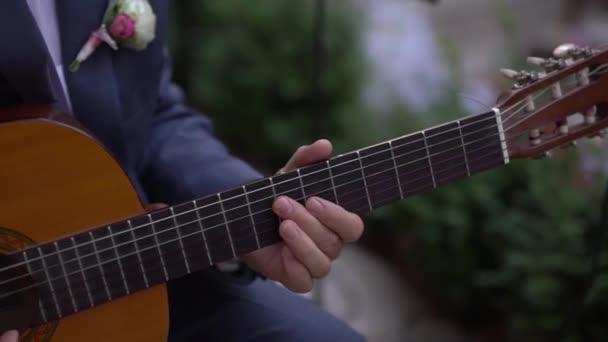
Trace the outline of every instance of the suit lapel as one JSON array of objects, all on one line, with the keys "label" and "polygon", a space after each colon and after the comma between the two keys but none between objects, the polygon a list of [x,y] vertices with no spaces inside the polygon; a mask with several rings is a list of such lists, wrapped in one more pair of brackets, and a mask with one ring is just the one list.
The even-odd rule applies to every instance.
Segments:
[{"label": "suit lapel", "polygon": [[125,155],[122,137],[120,98],[116,84],[116,78],[112,60],[112,50],[103,43],[80,67],[76,72],[67,71],[67,67],[75,57],[88,38],[91,32],[98,28],[102,21],[109,0],[57,0],[57,11],[62,42],[62,55],[65,75],[69,90],[74,116],[90,130],[120,160]]},{"label": "suit lapel", "polygon": [[61,102],[63,95],[54,89],[56,76],[54,68],[51,69],[50,56],[36,23],[25,0],[10,0],[4,2],[0,11],[0,45],[4,48],[0,56],[0,72],[11,86],[17,91],[24,102],[29,103],[42,103],[49,104]]}]

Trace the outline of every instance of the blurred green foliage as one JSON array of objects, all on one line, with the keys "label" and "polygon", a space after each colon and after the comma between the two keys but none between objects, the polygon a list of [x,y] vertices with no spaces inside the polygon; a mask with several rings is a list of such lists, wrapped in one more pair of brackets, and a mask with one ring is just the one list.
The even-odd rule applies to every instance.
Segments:
[{"label": "blurred green foliage", "polygon": [[[211,0],[191,2],[173,2],[180,29],[173,40],[177,66],[176,80],[185,85],[192,101],[213,117],[219,135],[238,153],[263,168],[270,167],[276,169],[296,147],[322,137],[342,137],[348,126],[357,117],[358,99],[365,69],[360,51],[357,32],[353,29],[357,24],[357,15],[346,2],[334,1],[326,11],[327,20],[320,26],[323,30],[322,36],[315,34],[317,14],[316,1],[262,1],[254,3],[246,0]],[[326,49],[320,50],[321,43]]]},{"label": "blurred green foliage", "polygon": [[[550,340],[566,316],[576,312],[574,324],[565,336],[568,341],[590,341],[603,339],[603,320],[608,300],[608,275],[599,276],[585,299],[585,280],[590,269],[589,244],[595,237],[589,232],[598,219],[600,189],[577,183],[575,157],[567,153],[557,160],[519,162],[405,201],[372,214],[368,219],[367,234],[395,242],[392,255],[415,266],[434,296],[447,305],[453,315],[466,323],[497,319],[506,322],[511,339]],[[194,105],[206,112],[214,119],[218,135],[238,154],[266,171],[279,168],[296,147],[320,137],[332,138],[339,152],[400,135],[453,117],[463,111],[456,97],[447,97],[429,113],[414,113],[396,106],[394,112],[372,115],[359,100],[367,75],[366,63],[359,42],[361,35],[361,15],[345,1],[329,1],[320,42],[314,37],[319,27],[317,1],[309,0],[278,1],[207,0],[173,2],[174,28],[172,38],[176,80],[183,85]],[[445,57],[453,66],[453,75],[458,76],[455,44],[447,44]],[[400,240],[409,240],[413,234],[416,243],[400,250]],[[447,94],[457,94],[457,83],[446,85]],[[602,255],[602,268],[608,262],[608,256]],[[500,20],[507,26],[508,18],[505,14]],[[318,41],[326,47],[325,51],[318,49]],[[577,302],[585,302],[581,311]]]}]

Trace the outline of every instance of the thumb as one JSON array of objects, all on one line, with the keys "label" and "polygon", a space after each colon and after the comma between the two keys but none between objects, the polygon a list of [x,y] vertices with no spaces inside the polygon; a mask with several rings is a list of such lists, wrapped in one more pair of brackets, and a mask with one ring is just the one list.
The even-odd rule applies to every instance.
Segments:
[{"label": "thumb", "polygon": [[317,162],[328,159],[331,155],[332,151],[332,144],[328,140],[320,139],[310,145],[300,146],[287,163],[279,172],[285,172]]},{"label": "thumb", "polygon": [[1,337],[0,335],[0,342],[17,342],[18,340],[18,332],[15,330],[5,332]]}]

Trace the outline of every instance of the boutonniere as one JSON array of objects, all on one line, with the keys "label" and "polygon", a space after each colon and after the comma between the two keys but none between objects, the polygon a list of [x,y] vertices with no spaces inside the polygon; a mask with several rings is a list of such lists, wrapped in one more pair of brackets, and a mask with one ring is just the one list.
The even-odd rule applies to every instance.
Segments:
[{"label": "boutonniere", "polygon": [[133,49],[139,51],[145,49],[150,42],[155,38],[156,17],[152,8],[148,0],[110,0],[101,25],[97,30],[93,31],[73,62],[69,66],[69,70],[73,72],[77,70],[82,62],[86,60],[102,43],[108,44],[112,49],[116,50],[121,46]]}]

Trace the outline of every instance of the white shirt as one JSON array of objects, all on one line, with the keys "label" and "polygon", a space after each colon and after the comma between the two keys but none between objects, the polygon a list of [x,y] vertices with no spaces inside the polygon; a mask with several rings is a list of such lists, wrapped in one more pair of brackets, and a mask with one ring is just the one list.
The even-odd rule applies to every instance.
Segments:
[{"label": "white shirt", "polygon": [[42,35],[50,54],[69,106],[71,111],[71,103],[63,69],[62,60],[61,45],[55,5],[55,0],[27,0],[29,7]]}]

